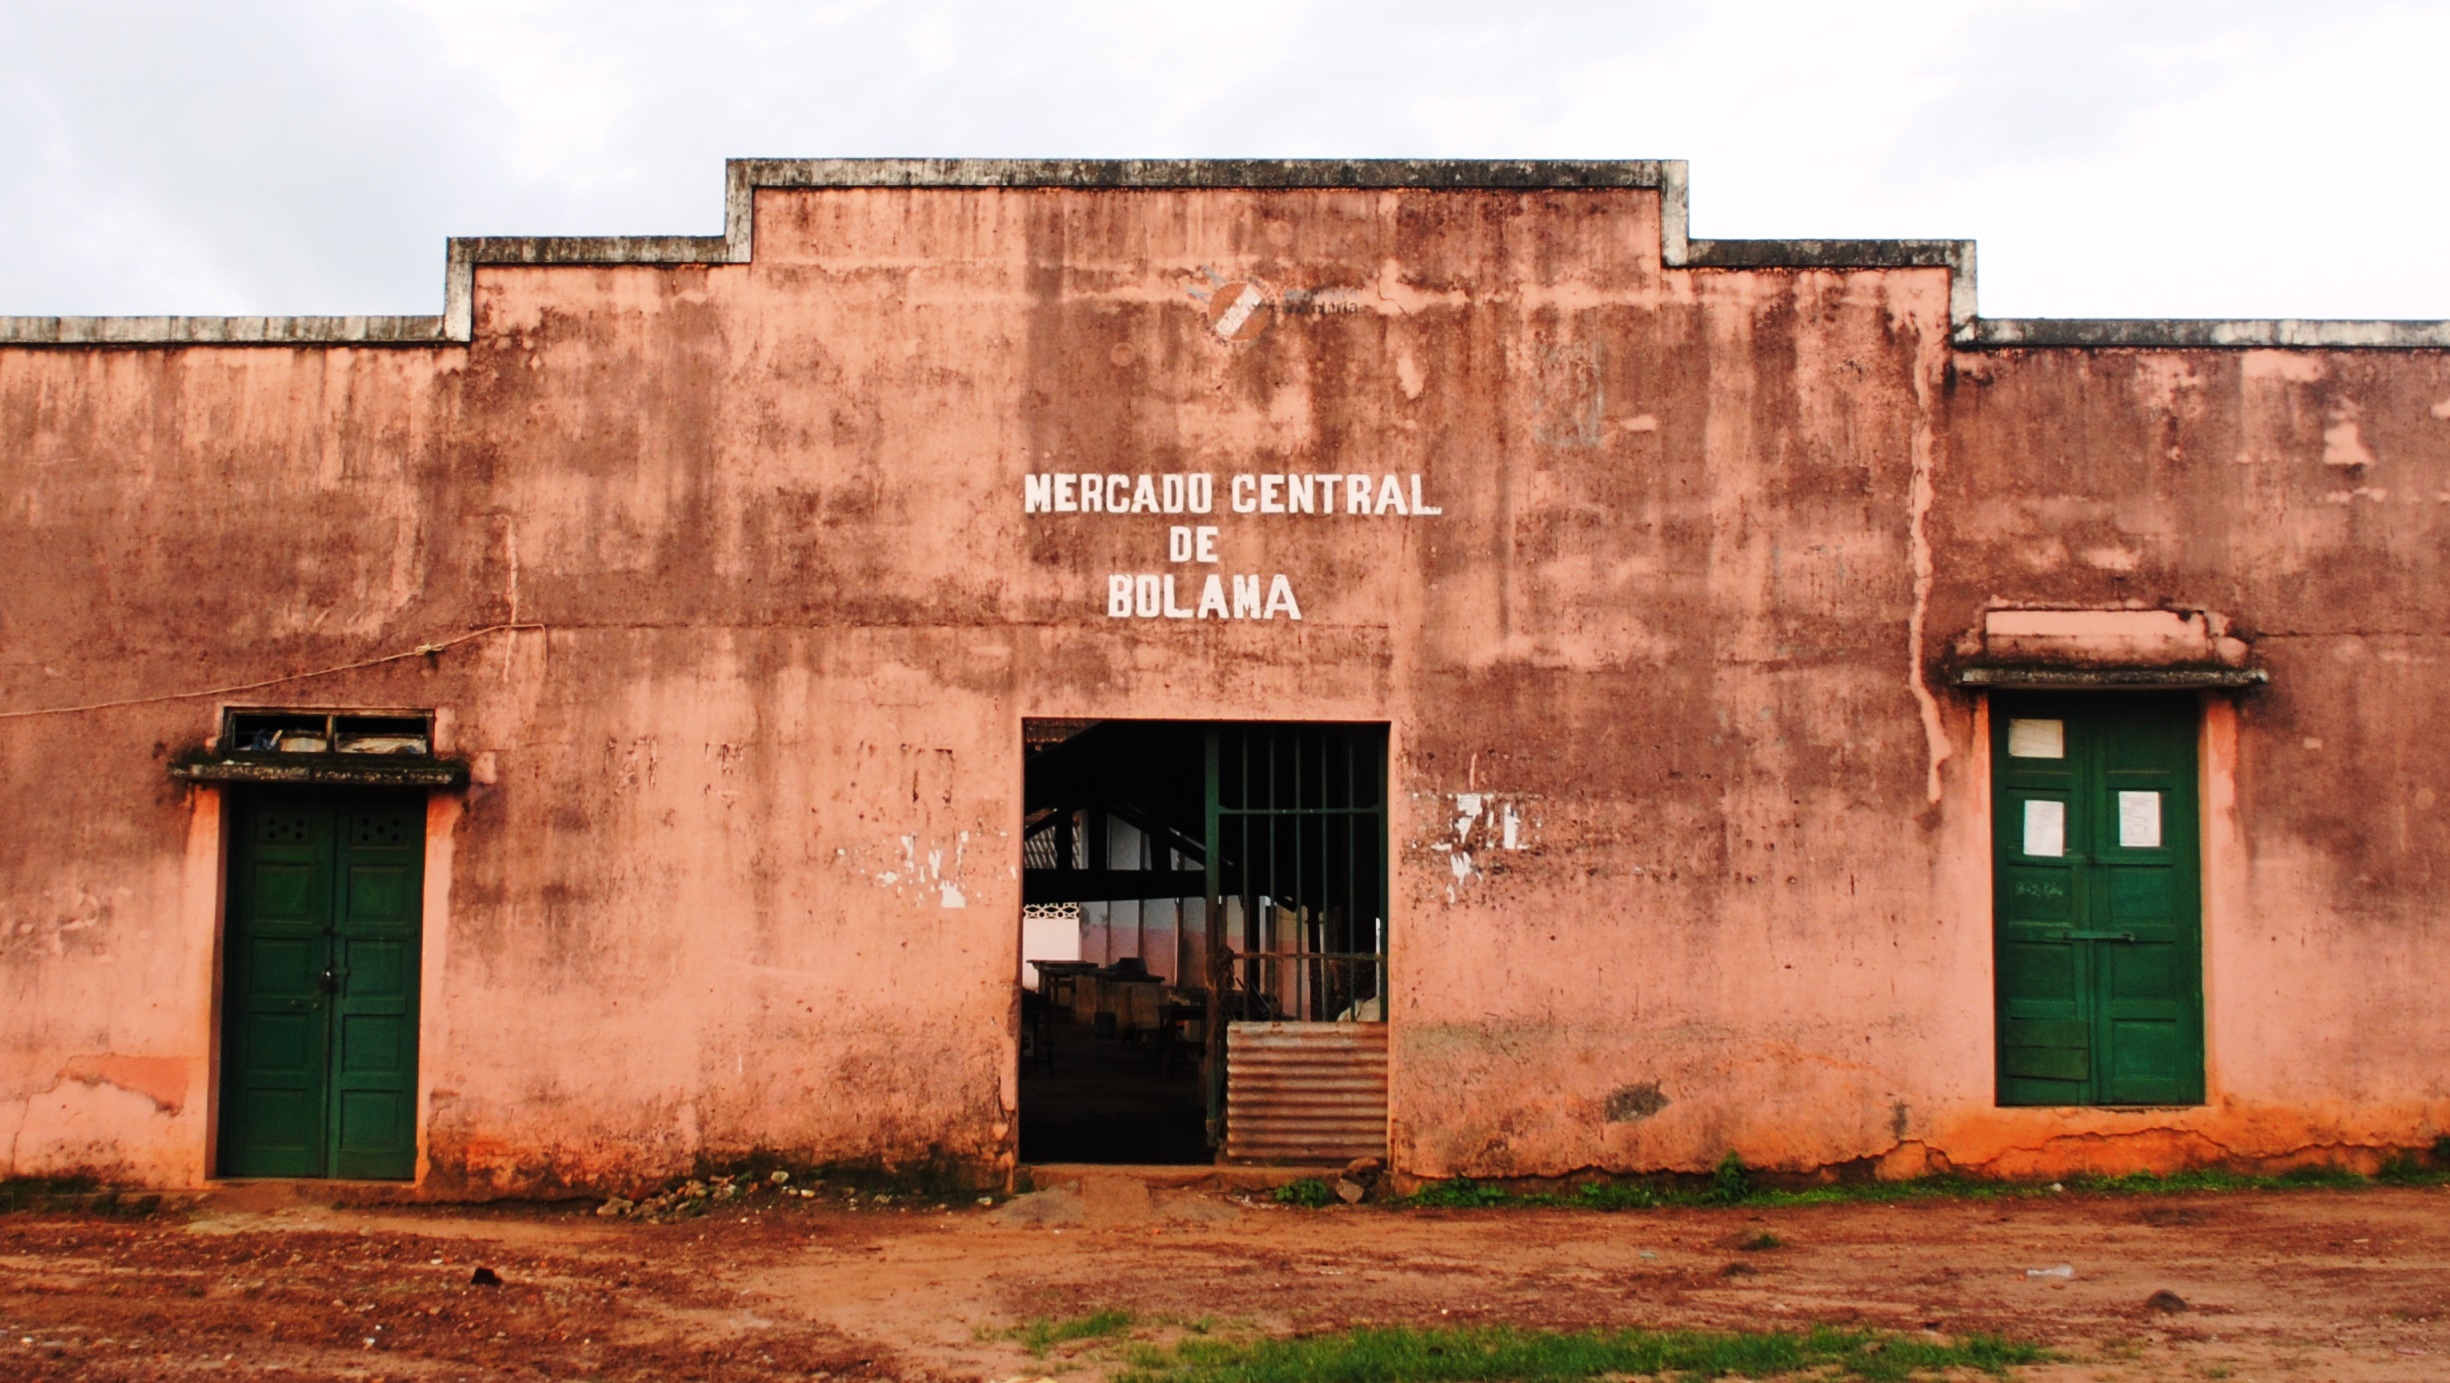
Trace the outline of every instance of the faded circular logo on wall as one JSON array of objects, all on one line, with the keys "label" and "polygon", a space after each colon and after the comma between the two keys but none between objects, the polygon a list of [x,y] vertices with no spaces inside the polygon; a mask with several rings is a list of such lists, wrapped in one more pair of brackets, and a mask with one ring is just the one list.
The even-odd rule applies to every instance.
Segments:
[{"label": "faded circular logo on wall", "polygon": [[1237,280],[1223,284],[1209,296],[1207,308],[1210,327],[1220,339],[1230,342],[1248,341],[1263,333],[1273,320],[1273,305],[1266,291],[1254,282]]}]

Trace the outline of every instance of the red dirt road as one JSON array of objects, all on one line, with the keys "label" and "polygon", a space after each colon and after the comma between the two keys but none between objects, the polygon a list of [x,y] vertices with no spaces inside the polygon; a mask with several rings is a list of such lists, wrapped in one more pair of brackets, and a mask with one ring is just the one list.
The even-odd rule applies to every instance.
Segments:
[{"label": "red dirt road", "polygon": [[[1629,1212],[1288,1210],[1212,1192],[1151,1191],[1133,1180],[1098,1178],[988,1211],[971,1204],[800,1202],[651,1225],[550,1208],[195,1210],[138,1221],[24,1213],[0,1218],[0,1379],[362,1378],[427,1379],[1097,1378],[1114,1356],[1095,1344],[1036,1358],[1000,1333],[1022,1320],[1119,1306],[1140,1314],[1142,1339],[1163,1338],[1192,1318],[1272,1330],[1311,1330],[1362,1322],[1795,1327],[1819,1320],[1910,1331],[1995,1331],[2051,1346],[2065,1361],[2021,1373],[2026,1379],[2450,1379],[2450,1194],[2439,1190],[2307,1191],[2141,1198],[2087,1196],[1797,1208]],[[2161,1313],[2143,1305],[2156,1290],[2175,1291],[2193,1309]],[[1785,1246],[1751,1251],[1735,1245],[1766,1230]],[[469,1285],[478,1264],[497,1271],[501,1287]],[[2027,1276],[2065,1263],[2073,1278]]]}]

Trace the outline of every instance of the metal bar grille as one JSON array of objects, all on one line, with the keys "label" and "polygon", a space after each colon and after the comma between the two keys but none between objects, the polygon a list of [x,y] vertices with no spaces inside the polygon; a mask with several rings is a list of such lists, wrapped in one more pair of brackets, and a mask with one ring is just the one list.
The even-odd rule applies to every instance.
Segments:
[{"label": "metal bar grille", "polygon": [[1210,1035],[1211,1134],[1234,1159],[1307,1160],[1350,1145],[1349,1157],[1384,1153],[1386,1108],[1385,1044],[1387,851],[1386,730],[1384,726],[1235,724],[1209,730],[1207,798],[1211,1011],[1220,1018]]}]

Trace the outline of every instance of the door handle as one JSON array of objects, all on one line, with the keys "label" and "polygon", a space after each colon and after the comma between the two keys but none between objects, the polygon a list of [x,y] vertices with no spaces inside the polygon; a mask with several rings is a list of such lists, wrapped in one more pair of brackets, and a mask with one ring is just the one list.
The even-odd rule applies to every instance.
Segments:
[{"label": "door handle", "polygon": [[318,983],[320,991],[326,995],[333,995],[339,992],[341,982],[346,976],[346,971],[327,967],[319,977]]}]

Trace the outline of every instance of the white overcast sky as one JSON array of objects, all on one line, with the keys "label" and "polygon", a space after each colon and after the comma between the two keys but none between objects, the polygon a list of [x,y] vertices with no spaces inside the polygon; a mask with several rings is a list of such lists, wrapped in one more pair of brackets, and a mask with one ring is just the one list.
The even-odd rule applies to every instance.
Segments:
[{"label": "white overcast sky", "polygon": [[1714,237],[1974,237],[1981,246],[1981,305],[1987,316],[2450,316],[2450,4],[2343,0],[1718,4],[1512,0],[1240,0],[1236,4],[891,2],[299,0],[295,3],[0,0],[0,314],[436,312],[448,234],[718,232],[725,156],[1382,156],[1690,159],[1694,233]]}]

